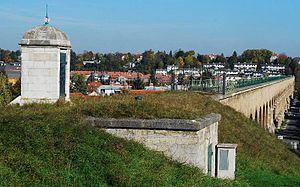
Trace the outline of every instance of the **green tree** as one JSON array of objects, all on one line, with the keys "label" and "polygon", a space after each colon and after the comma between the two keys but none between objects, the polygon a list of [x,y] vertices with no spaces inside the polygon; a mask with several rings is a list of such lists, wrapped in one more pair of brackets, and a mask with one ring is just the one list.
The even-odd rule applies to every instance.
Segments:
[{"label": "green tree", "polygon": [[216,61],[216,62],[225,63],[227,62],[227,59],[225,58],[223,52],[222,54],[217,56]]},{"label": "green tree", "polygon": [[145,87],[143,80],[140,78],[139,73],[137,77],[133,82],[133,84],[132,89],[139,90],[143,90]]},{"label": "green tree", "polygon": [[183,50],[180,50],[175,53],[175,58],[178,59],[180,57],[184,57],[185,53]]},{"label": "green tree", "polygon": [[151,50],[147,50],[149,51],[145,51],[142,56],[143,56],[143,58],[141,62],[138,66],[138,68],[137,68],[139,72],[142,72],[147,74],[151,73],[152,70],[155,69],[156,62],[155,59],[155,55],[153,51]]},{"label": "green tree", "polygon": [[8,104],[9,104],[12,99],[11,90],[10,92],[8,80],[6,76],[4,74],[0,73],[0,106],[4,106]]},{"label": "green tree", "polygon": [[238,61],[238,58],[237,53],[235,50],[232,55],[232,56],[229,57],[227,61],[227,67],[231,69],[232,71],[234,68],[234,63],[235,65]]},{"label": "green tree", "polygon": [[213,78],[212,77],[212,73],[208,70],[204,70],[202,74],[202,79],[205,80]]},{"label": "green tree", "polygon": [[171,89],[174,90],[176,89],[177,79],[175,74],[173,70],[171,73]]},{"label": "green tree", "polygon": [[71,92],[79,92],[83,94],[87,94],[87,88],[84,76],[79,74],[74,74],[71,79],[72,84],[71,87]]},{"label": "green tree", "polygon": [[184,85],[185,83],[184,77],[185,78],[183,74],[179,74],[178,77],[178,84],[180,85]]},{"label": "green tree", "polygon": [[155,71],[152,71],[152,72],[150,76],[150,81],[155,87],[157,85],[158,81],[155,75]]},{"label": "green tree", "polygon": [[204,64],[210,63],[211,61],[208,55],[202,55],[198,54],[197,57],[198,61],[202,62]]},{"label": "green tree", "polygon": [[73,50],[71,50],[70,55],[70,66],[71,70],[81,70],[76,68],[80,67],[78,65],[78,58],[76,54]]},{"label": "green tree", "polygon": [[270,63],[270,59],[273,53],[272,51],[265,49],[247,49],[249,50],[245,50],[242,54],[242,58],[244,62],[246,62],[251,63],[249,62],[256,63]]}]

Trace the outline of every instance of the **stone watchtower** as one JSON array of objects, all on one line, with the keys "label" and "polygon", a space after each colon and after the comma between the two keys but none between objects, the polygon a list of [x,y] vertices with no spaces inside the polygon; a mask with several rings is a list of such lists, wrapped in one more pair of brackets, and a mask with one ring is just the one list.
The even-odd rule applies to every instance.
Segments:
[{"label": "stone watchtower", "polygon": [[20,43],[22,55],[21,56],[22,60],[21,81],[21,96],[16,99],[12,102],[13,104],[20,103],[18,104],[33,103],[52,103],[60,99],[67,101],[69,100],[70,65],[70,54],[71,44],[66,34],[58,29],[48,24],[48,18],[46,14],[45,25],[34,27],[25,33]]}]

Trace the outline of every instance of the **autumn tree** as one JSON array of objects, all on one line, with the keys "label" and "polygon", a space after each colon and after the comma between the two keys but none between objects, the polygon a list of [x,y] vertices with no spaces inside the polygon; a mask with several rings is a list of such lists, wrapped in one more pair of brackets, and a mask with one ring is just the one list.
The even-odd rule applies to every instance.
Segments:
[{"label": "autumn tree", "polygon": [[0,106],[4,106],[8,104],[9,104],[12,99],[11,90],[10,92],[8,80],[6,76],[4,74],[0,73]]},{"label": "autumn tree", "polygon": [[185,63],[182,57],[181,56],[177,58],[177,62],[180,67],[184,67]]},{"label": "autumn tree", "polygon": [[186,54],[188,55],[184,58],[185,64],[185,66],[189,66],[189,67],[193,66],[194,60],[193,56],[190,54]]},{"label": "autumn tree", "polygon": [[11,93],[13,98],[15,98],[21,95],[21,80],[20,77],[14,85],[11,85]]}]

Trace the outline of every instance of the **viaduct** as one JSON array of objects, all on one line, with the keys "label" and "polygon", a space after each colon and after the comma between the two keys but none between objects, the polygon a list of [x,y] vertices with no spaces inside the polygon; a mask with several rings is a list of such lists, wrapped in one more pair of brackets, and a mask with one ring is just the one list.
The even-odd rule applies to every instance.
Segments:
[{"label": "viaduct", "polygon": [[261,127],[267,130],[271,133],[275,133],[276,128],[280,126],[284,119],[284,112],[289,108],[290,101],[293,96],[295,87],[295,77],[289,77],[287,78],[267,83],[255,87],[251,87],[243,90],[235,91],[234,93],[230,93],[220,97],[219,100],[221,103],[229,106],[242,113],[249,118],[253,119],[259,123]]}]

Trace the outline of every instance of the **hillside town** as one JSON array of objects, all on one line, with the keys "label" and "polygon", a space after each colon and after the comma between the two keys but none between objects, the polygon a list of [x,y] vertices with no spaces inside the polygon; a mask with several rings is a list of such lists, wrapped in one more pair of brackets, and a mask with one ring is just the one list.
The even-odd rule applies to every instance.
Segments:
[{"label": "hillside town", "polygon": [[[268,77],[277,77],[290,74],[293,63],[298,60],[286,56],[273,53],[267,50],[247,50],[239,57],[235,51],[231,57],[226,57],[222,54],[217,56],[213,54],[196,56],[194,51],[189,51],[185,52],[180,50],[173,55],[160,52],[155,53],[150,50],[142,54],[138,54],[134,55],[129,53],[125,54],[120,53],[104,55],[86,51],[82,54],[77,55],[73,51],[71,57],[71,92],[92,96],[100,96],[116,94],[124,92],[129,92],[133,90],[143,90],[146,92],[156,91],[156,92],[172,90],[190,90],[192,83],[203,84],[203,82],[213,82],[223,80],[225,77],[226,84],[231,84],[237,81],[260,79]],[[11,55],[7,57],[7,51],[2,53],[3,58],[6,62],[0,60],[0,70],[6,73],[9,82],[13,85],[20,79],[21,73],[21,65],[19,52],[10,53]],[[270,56],[267,60],[263,59],[262,62],[252,62],[257,60],[255,56],[248,58],[243,58],[247,53],[256,52],[263,52],[267,51]],[[146,59],[150,53],[155,56],[164,56],[157,59],[160,61],[157,65],[153,64],[154,71],[150,72],[144,69],[152,62]],[[111,65],[104,64],[106,59],[110,59]],[[114,70],[121,70],[119,71],[109,71],[109,69]]]}]

